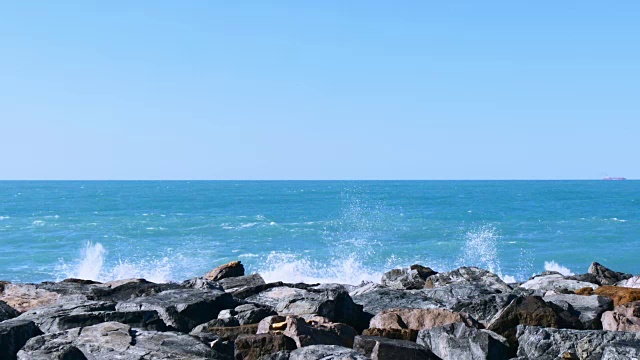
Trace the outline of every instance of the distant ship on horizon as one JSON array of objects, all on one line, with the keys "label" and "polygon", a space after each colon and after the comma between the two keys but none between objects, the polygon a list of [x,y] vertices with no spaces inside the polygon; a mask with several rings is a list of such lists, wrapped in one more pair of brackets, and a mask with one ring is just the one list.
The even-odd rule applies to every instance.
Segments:
[{"label": "distant ship on horizon", "polygon": [[609,176],[605,177],[604,176],[603,180],[612,181],[616,181],[627,180],[626,178],[622,177],[607,177]]}]

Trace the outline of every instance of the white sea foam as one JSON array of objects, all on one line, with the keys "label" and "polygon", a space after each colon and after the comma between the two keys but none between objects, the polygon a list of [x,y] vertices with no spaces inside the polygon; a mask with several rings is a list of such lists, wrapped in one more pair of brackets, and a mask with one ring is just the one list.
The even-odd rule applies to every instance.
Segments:
[{"label": "white sea foam", "polygon": [[555,271],[565,276],[570,276],[575,274],[568,268],[561,265],[554,261],[545,261],[544,268],[547,271]]},{"label": "white sea foam", "polygon": [[11,218],[8,216],[0,216],[0,220],[3,220]]},{"label": "white sea foam", "polygon": [[503,274],[501,267],[498,250],[498,246],[500,237],[496,228],[489,225],[485,225],[468,232],[465,236],[465,243],[462,250],[462,254],[457,262],[458,266],[476,266],[487,270],[499,276],[504,281],[508,283],[513,283],[517,281],[513,275]]},{"label": "white sea foam", "polygon": [[616,217],[609,219],[609,220],[617,222],[623,222],[621,223],[627,222],[627,220],[615,218]]},{"label": "white sea foam", "polygon": [[32,225],[35,226],[41,226],[45,225],[45,222],[41,220],[36,220],[32,222]]}]

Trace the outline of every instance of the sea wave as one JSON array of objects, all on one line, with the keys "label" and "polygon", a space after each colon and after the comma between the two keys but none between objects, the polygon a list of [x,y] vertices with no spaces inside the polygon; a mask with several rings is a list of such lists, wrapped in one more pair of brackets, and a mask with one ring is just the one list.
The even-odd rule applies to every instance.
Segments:
[{"label": "sea wave", "polygon": [[556,262],[552,260],[553,261],[545,261],[544,266],[544,270],[549,271],[555,271],[565,276],[571,276],[575,274],[568,268],[559,264]]}]

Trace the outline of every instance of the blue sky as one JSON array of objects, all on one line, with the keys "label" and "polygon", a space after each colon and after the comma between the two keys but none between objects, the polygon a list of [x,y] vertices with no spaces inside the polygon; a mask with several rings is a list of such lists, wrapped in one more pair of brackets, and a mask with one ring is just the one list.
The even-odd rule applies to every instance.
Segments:
[{"label": "blue sky", "polygon": [[395,1],[86,1],[0,2],[0,179],[565,179],[598,178],[608,175],[640,178],[640,20],[640,1],[601,2],[597,1],[463,1],[459,2]]}]

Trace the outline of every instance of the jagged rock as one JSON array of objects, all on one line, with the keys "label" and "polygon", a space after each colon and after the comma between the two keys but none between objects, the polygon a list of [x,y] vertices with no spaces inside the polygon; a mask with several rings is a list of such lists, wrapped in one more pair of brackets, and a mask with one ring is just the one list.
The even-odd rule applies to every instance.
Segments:
[{"label": "jagged rock", "polygon": [[31,339],[18,353],[18,360],[77,359],[120,359],[124,360],[151,359],[223,359],[221,355],[191,336],[172,332],[134,331],[130,326],[115,322],[109,322],[82,328],[76,328],[57,333],[42,335]]},{"label": "jagged rock", "polygon": [[204,278],[208,280],[217,281],[227,278],[236,277],[245,275],[245,270],[243,266],[240,261],[232,261],[232,262],[225,264],[219,266],[204,275]]},{"label": "jagged rock", "polygon": [[616,306],[614,310],[605,312],[602,316],[602,327],[604,330],[617,331],[640,332],[640,301],[635,302],[622,305]]},{"label": "jagged rock", "polygon": [[437,274],[438,273],[429,268],[419,265],[413,265],[409,268],[399,269],[393,269],[383,274],[381,281],[381,285],[395,289],[419,289],[424,288],[426,279],[430,276]]},{"label": "jagged rock", "polygon": [[248,287],[238,290],[234,291],[233,296],[239,299],[246,299],[252,296],[258,295],[260,293],[267,290],[278,287],[286,286],[290,285],[285,283],[281,282],[276,282],[264,284]]},{"label": "jagged rock", "polygon": [[60,298],[60,294],[43,289],[39,289],[33,284],[17,284],[7,283],[4,287],[4,291],[0,296],[0,300],[4,301],[6,304],[20,312],[24,312],[34,308],[45,306],[55,303]]},{"label": "jagged rock", "polygon": [[253,296],[246,298],[247,301],[255,303],[264,304],[273,307],[278,314],[283,315],[293,315],[316,314],[327,318],[331,321],[349,324],[358,329],[366,328],[363,318],[362,306],[355,304],[344,287],[340,285],[332,284],[325,284],[318,286],[310,287],[303,289],[286,286],[272,288]]},{"label": "jagged rock", "polygon": [[628,280],[623,280],[615,284],[617,286],[631,288],[640,288],[640,275],[627,279]]},{"label": "jagged rock", "polygon": [[6,321],[0,322],[0,359],[4,359],[11,360],[16,359],[16,355],[29,339],[42,334],[34,322],[25,320],[12,319]]},{"label": "jagged rock", "polygon": [[233,312],[237,313],[233,316],[238,320],[239,325],[255,324],[259,323],[263,319],[268,316],[277,315],[273,308],[265,305],[249,304],[244,304],[235,308]]},{"label": "jagged rock", "polygon": [[7,304],[6,302],[2,301],[0,301],[0,322],[17,317],[17,316],[21,314],[15,309]]},{"label": "jagged rock", "polygon": [[205,323],[194,328],[189,334],[200,339],[205,342],[211,342],[220,339],[227,341],[235,341],[240,335],[251,335],[256,334],[258,328],[258,324],[254,324],[237,326],[209,326]]},{"label": "jagged rock", "polygon": [[290,355],[289,360],[371,360],[366,357],[355,350],[335,345],[313,345],[293,350]]},{"label": "jagged rock", "polygon": [[220,290],[224,291],[221,285],[218,284],[218,282],[210,280],[201,277],[197,277],[182,282],[180,285],[183,287],[188,288],[206,290]]},{"label": "jagged rock", "polygon": [[385,338],[401,340],[406,340],[415,342],[418,334],[418,330],[408,329],[388,329],[370,328],[363,331],[362,335],[369,336],[385,337]]},{"label": "jagged rock", "polygon": [[360,295],[379,289],[384,288],[379,284],[368,281],[363,281],[361,284],[357,285],[345,285],[345,286],[349,292],[349,294],[352,298],[356,296]]},{"label": "jagged rock", "polygon": [[468,298],[461,297],[445,305],[452,311],[467,313],[484,325],[486,326],[491,319],[501,310],[514,300],[515,298],[525,296],[531,296],[533,291],[522,289],[515,289],[510,293],[485,294],[479,293],[475,296]]},{"label": "jagged rock", "polygon": [[337,345],[349,347],[353,346],[353,339],[358,334],[357,331],[348,325],[340,323],[333,323],[325,319],[318,321],[306,321],[302,317],[294,316],[286,316],[282,322],[275,322],[283,319],[280,317],[272,317],[264,319],[258,326],[257,334],[279,332],[293,339],[298,347],[313,345]]},{"label": "jagged rock", "polygon": [[166,324],[168,326],[179,331],[187,333],[193,329],[197,325],[208,322],[217,316],[221,310],[233,308],[237,306],[237,302],[230,294],[215,290],[207,291],[192,289],[178,289],[174,290],[168,290],[154,295],[137,298],[116,304],[116,311],[132,311],[155,310]]},{"label": "jagged rock", "polygon": [[632,345],[618,344],[614,346],[609,346],[605,347],[601,360],[635,360],[640,359],[640,345]]},{"label": "jagged rock", "polygon": [[477,321],[467,314],[454,312],[447,309],[391,309],[380,312],[371,319],[370,324],[370,328],[391,329],[406,329],[421,330],[458,322],[462,322],[471,327],[483,327]]},{"label": "jagged rock", "polygon": [[588,273],[596,276],[600,283],[600,285],[613,285],[621,281],[631,278],[633,275],[620,272],[615,272],[596,262],[593,262],[588,269]]},{"label": "jagged rock", "polygon": [[354,296],[353,301],[363,306],[364,311],[368,313],[372,316],[384,310],[396,308],[436,308],[443,307],[443,304],[431,298],[421,290],[402,290],[382,288]]},{"label": "jagged rock", "polygon": [[409,360],[440,360],[430,350],[423,346],[410,341],[391,339],[382,337],[368,336],[356,336],[353,346],[355,350],[373,360],[394,360],[398,359]]},{"label": "jagged rock", "polygon": [[458,322],[442,326],[421,330],[418,335],[417,343],[423,345],[440,358],[445,360],[450,359],[481,360],[488,359],[495,360],[508,359],[511,352],[506,338],[499,335],[492,331],[468,326],[466,324]]},{"label": "jagged rock", "polygon": [[608,297],[613,299],[615,306],[619,305],[623,305],[629,303],[640,300],[640,289],[633,288],[629,288],[614,286],[601,286],[593,292],[594,294]]},{"label": "jagged rock", "polygon": [[87,297],[92,300],[111,301],[117,302],[130,300],[141,297],[153,296],[165,291],[183,289],[181,285],[170,283],[162,284],[158,284],[142,279],[128,279],[105,283],[101,285],[97,285],[91,288]]},{"label": "jagged rock", "polygon": [[554,360],[561,356],[568,358],[572,357],[582,360],[597,360],[601,359],[606,348],[612,348],[607,352],[614,354],[616,348],[640,347],[640,334],[636,333],[614,332],[595,330],[582,330],[556,329],[527,326],[518,326],[517,335],[519,344],[517,355],[529,359]]},{"label": "jagged rock", "polygon": [[578,316],[552,303],[548,303],[539,297],[532,296],[518,298],[513,301],[492,319],[487,328],[505,337],[514,348],[517,343],[516,334],[516,329],[518,325],[540,326],[558,328],[581,329],[583,326]]},{"label": "jagged rock", "polygon": [[550,274],[552,275],[537,276],[519,286],[523,288],[533,290],[539,290],[544,292],[549,291],[558,291],[562,289],[566,289],[572,291],[587,287],[594,289],[598,288],[597,284],[575,280],[565,278],[563,275],[557,274]]},{"label": "jagged rock", "polygon": [[243,335],[238,337],[235,341],[235,354],[234,356],[236,360],[258,360],[265,355],[270,355],[282,351],[288,351],[296,349],[296,344],[292,339],[284,335],[278,334],[258,334],[256,335]]},{"label": "jagged rock", "polygon": [[512,289],[496,275],[486,270],[475,267],[462,267],[455,270],[434,275],[427,278],[425,287],[431,289],[453,284],[460,285],[471,285],[475,287],[479,287],[492,290],[498,293],[510,292]]},{"label": "jagged rock", "polygon": [[139,311],[121,312],[115,311],[116,304],[111,302],[86,301],[82,302],[59,303],[52,305],[31,310],[24,313],[17,318],[20,319],[34,321],[43,333],[50,333],[57,332],[73,328],[94,325],[101,323],[114,321],[126,324],[141,329],[161,331],[166,330],[166,325],[156,311]]},{"label": "jagged rock", "polygon": [[559,306],[564,307],[561,303],[565,302],[571,305],[571,309],[576,311],[580,320],[583,324],[585,329],[602,329],[602,323],[599,321],[603,313],[613,309],[613,301],[609,298],[595,295],[591,296],[583,296],[572,294],[562,294],[542,297],[545,302],[551,302]]},{"label": "jagged rock", "polygon": [[229,292],[233,294],[237,293],[241,293],[248,289],[252,289],[258,286],[262,286],[266,284],[263,278],[258,274],[250,274],[252,275],[234,277],[226,278],[216,282],[221,286],[224,291]]}]

